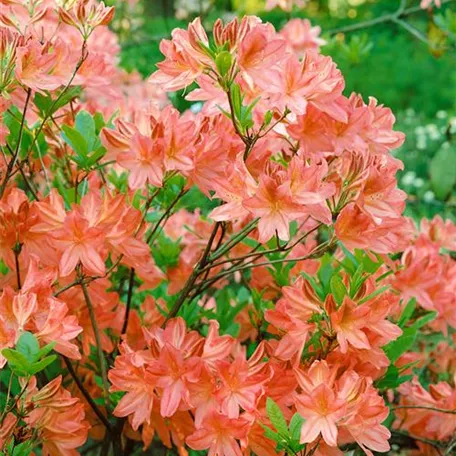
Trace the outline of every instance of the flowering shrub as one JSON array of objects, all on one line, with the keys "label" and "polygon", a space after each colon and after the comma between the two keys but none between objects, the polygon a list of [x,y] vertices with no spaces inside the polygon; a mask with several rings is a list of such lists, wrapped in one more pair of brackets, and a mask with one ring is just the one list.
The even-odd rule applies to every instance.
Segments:
[{"label": "flowering shrub", "polygon": [[[389,108],[358,94],[344,95],[344,78],[332,59],[319,53],[319,30],[305,21],[291,21],[280,34],[254,16],[224,24],[219,19],[208,36],[199,19],[160,43],[164,58],[148,83],[117,68],[118,43],[107,27],[115,12],[109,7],[84,0],[60,6],[50,0],[43,2],[6,2],[1,15],[1,111],[0,248],[1,264],[0,331],[1,369],[0,447],[4,455],[59,455],[90,454],[93,448],[117,455],[168,448],[179,454],[240,455],[341,455],[352,449],[366,453],[397,451],[408,454],[451,454],[456,446],[456,365],[455,361],[456,295],[456,225],[437,217],[416,225],[403,215],[406,194],[397,188],[396,174],[403,164],[390,153],[403,144],[404,135],[393,129],[395,119]],[[166,93],[186,88],[188,100],[200,102],[201,111],[180,113],[167,102]],[[304,30],[302,40],[296,40],[294,30]]]}]

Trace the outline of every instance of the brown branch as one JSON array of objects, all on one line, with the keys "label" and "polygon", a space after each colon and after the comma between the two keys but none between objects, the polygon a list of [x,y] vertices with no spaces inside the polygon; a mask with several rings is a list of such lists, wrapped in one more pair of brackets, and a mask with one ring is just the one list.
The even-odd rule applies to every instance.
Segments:
[{"label": "brown branch", "polygon": [[402,406],[397,406],[392,408],[393,411],[401,409],[417,409],[430,410],[435,412],[451,414],[455,414],[456,416],[456,410],[451,410],[447,409],[437,408],[430,406],[408,405],[404,405]]},{"label": "brown branch", "polygon": [[201,258],[195,267],[192,273],[188,279],[184,287],[177,300],[168,314],[165,320],[164,325],[170,319],[176,316],[185,301],[197,279],[202,270],[209,260],[208,259],[209,254],[211,250],[213,241],[214,241],[216,234],[220,225],[220,222],[216,222],[212,231],[209,239]]},{"label": "brown branch", "polygon": [[28,89],[23,111],[16,147],[14,154],[11,160],[8,165],[7,169],[5,173],[5,177],[0,187],[0,199],[2,198],[5,191],[12,172],[15,166],[18,159],[24,130],[26,116],[29,103],[31,96],[32,90]]},{"label": "brown branch", "polygon": [[70,360],[66,356],[62,355],[61,356],[65,363],[68,371],[72,378],[75,383],[89,405],[102,423],[107,429],[107,430],[112,432],[112,427],[106,417],[105,417],[92,398],[89,392],[85,388],[74,369]]},{"label": "brown branch", "polygon": [[82,280],[80,283],[87,306],[92,327],[95,336],[97,353],[99,364],[103,385],[103,393],[105,401],[106,407],[108,410],[110,405],[109,390],[109,385],[107,375],[106,359],[105,359],[102,347],[101,340],[100,331],[97,323],[95,314],[92,302],[90,296],[88,292],[87,286]]},{"label": "brown branch", "polygon": [[128,326],[129,318],[131,307],[133,292],[134,283],[135,275],[135,269],[131,268],[129,277],[129,281],[127,297],[126,307],[124,320],[121,331],[121,336],[125,334],[126,334]]}]

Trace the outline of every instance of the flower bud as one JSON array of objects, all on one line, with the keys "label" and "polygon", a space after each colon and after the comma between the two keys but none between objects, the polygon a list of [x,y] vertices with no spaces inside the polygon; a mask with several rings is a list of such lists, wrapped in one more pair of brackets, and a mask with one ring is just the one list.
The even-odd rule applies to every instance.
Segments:
[{"label": "flower bud", "polygon": [[231,54],[227,51],[221,51],[217,56],[215,60],[217,71],[218,69],[219,75],[223,77],[228,74],[231,68],[232,64],[232,58]]}]

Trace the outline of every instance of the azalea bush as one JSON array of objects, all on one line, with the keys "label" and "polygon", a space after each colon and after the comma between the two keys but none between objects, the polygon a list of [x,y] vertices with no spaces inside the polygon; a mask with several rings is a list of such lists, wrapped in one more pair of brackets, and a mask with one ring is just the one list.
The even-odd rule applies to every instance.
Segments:
[{"label": "azalea bush", "polygon": [[[280,30],[254,16],[217,22],[207,32],[198,18],[159,44],[164,58],[147,81],[118,67],[119,49],[117,35],[109,29],[115,9],[86,0],[64,3],[49,1],[3,2],[0,17],[0,149],[0,283],[0,449],[3,455],[152,454],[206,455],[285,455],[316,456],[353,454],[451,455],[456,449],[456,224],[442,218],[415,220],[404,216],[407,194],[398,188],[397,174],[405,167],[393,152],[402,146],[406,135],[394,129],[394,113],[367,94],[345,93],[345,78],[332,59],[320,53],[319,28],[297,18]],[[180,89],[193,108],[180,112],[169,101]]]}]

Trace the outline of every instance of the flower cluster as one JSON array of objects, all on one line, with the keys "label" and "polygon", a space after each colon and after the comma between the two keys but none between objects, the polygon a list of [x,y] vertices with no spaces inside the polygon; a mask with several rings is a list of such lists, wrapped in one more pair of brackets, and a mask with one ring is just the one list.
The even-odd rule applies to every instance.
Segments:
[{"label": "flower cluster", "polygon": [[[378,451],[388,451],[389,431],[381,425],[388,414],[388,409],[370,381],[342,363],[329,364],[325,361],[316,360],[308,366],[300,368],[278,358],[273,344],[262,343],[249,358],[238,341],[229,336],[219,336],[219,324],[213,320],[209,322],[208,334],[205,339],[194,331],[188,331],[183,320],[178,318],[169,321],[164,330],[155,325],[145,331],[146,348],[134,351],[125,343],[109,375],[113,391],[126,391],[113,413],[117,416],[127,416],[134,432],[143,424],[141,436],[147,448],[151,443],[154,433],[158,432],[163,442],[169,442],[171,436],[175,445],[182,449],[185,442],[193,449],[206,450],[214,454],[241,454],[241,449],[249,449],[259,455],[275,454],[258,429],[259,424],[269,422],[266,412],[266,397],[274,398],[283,409],[286,416],[292,416],[293,410],[308,420],[301,431],[300,441],[304,443],[314,442],[321,434],[326,446],[335,447],[340,444],[356,441],[370,454],[368,448]],[[317,454],[325,454],[321,447]]]},{"label": "flower cluster", "polygon": [[[93,0],[60,1],[5,1],[0,16],[0,289],[0,382],[0,452],[10,454],[76,455],[93,446],[118,456],[128,451],[173,449],[186,456],[189,448],[220,456],[299,454],[305,456],[342,455],[347,449],[360,447],[366,455],[391,451],[390,440],[412,455],[418,444],[422,452],[454,448],[456,289],[456,227],[438,217],[417,227],[403,214],[407,195],[397,187],[396,175],[403,165],[390,153],[404,142],[404,135],[394,130],[393,112],[372,98],[344,94],[345,80],[333,59],[320,53],[320,30],[307,20],[293,19],[281,31],[253,16],[225,23],[218,19],[209,35],[198,18],[160,43],[164,59],[147,82],[118,68],[118,39],[107,27],[115,10]],[[168,100],[165,93],[184,89],[193,109],[180,113]],[[271,2],[267,5],[288,7],[294,2]]]}]

